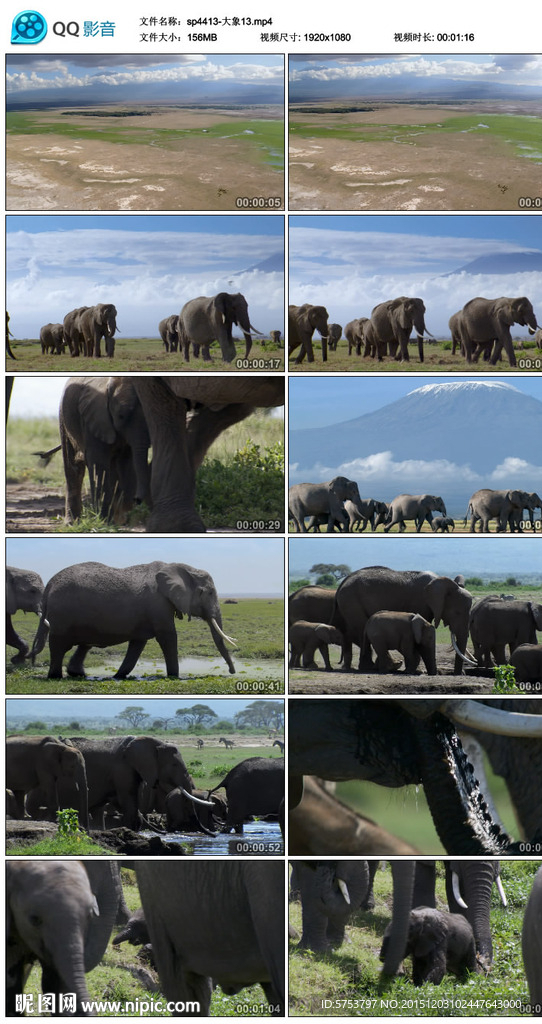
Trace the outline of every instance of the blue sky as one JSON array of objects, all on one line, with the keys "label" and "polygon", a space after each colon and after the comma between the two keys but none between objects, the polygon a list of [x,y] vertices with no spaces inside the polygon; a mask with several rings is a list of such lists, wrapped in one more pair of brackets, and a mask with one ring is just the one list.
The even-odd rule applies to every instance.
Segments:
[{"label": "blue sky", "polygon": [[57,572],[64,567],[84,561],[95,561],[114,566],[120,567],[160,560],[167,562],[181,562],[207,571],[212,575],[219,597],[249,594],[282,596],[284,592],[284,541],[278,538],[241,538],[203,537],[185,539],[140,537],[136,538],[103,537],[83,538],[75,537],[8,538],[6,542],[6,563],[19,568],[32,569],[40,574],[45,583]]},{"label": "blue sky", "polygon": [[352,534],[348,537],[307,537],[289,540],[289,578],[303,578],[315,563],[347,564],[352,571],[366,566],[381,565],[400,570],[426,570],[449,576],[489,573],[497,579],[512,575],[520,577],[523,573],[542,572],[542,561],[540,556],[541,538],[447,537],[443,535],[438,541],[421,535],[412,537],[375,536],[364,538]]},{"label": "blue sky", "polygon": [[[465,376],[402,375],[398,373],[393,375],[373,375],[369,377],[331,376],[314,375],[309,378],[289,376],[289,430],[318,427],[341,422],[383,407],[405,396],[416,389],[434,383],[451,383],[465,380]],[[526,394],[542,401],[542,377],[516,374],[507,377],[490,377],[491,384],[499,381],[509,384]],[[474,374],[468,376],[469,384],[478,379]],[[482,375],[479,379],[487,383],[487,378]]]},{"label": "blue sky", "polygon": [[110,54],[76,54],[10,53],[7,59],[6,89],[8,101],[20,103],[31,99],[58,104],[68,103],[83,104],[91,102],[125,102],[150,104],[160,102],[209,102],[276,103],[282,101],[284,72],[282,56],[274,54],[236,54],[232,55],[178,54],[173,55],[145,54],[128,55]]},{"label": "blue sky", "polygon": [[[148,699],[138,696],[131,698],[83,699],[79,698],[69,699],[41,699],[34,697],[27,699],[7,699],[6,725],[20,716],[59,721],[69,718],[79,721],[90,718],[103,717],[112,718],[131,706],[141,707],[154,718],[173,717],[177,709],[188,708],[200,703],[209,707],[221,718],[231,718],[251,704],[258,697],[246,700],[235,698],[216,699],[211,696],[184,700],[176,697],[172,698]],[[273,700],[267,696],[265,700]],[[179,723],[183,728],[185,723]]]},{"label": "blue sky", "polygon": [[[102,301],[113,301],[118,311],[117,324],[125,337],[158,337],[158,323],[163,317],[179,311],[186,301],[198,295],[214,295],[221,291],[246,295],[252,324],[264,333],[272,329],[283,329],[284,288],[283,273],[283,218],[239,215],[211,216],[67,216],[8,216],[7,221],[7,293],[13,333],[18,338],[37,338],[42,324],[61,322],[69,309]],[[250,269],[273,256],[277,258],[271,269]]]},{"label": "blue sky", "polygon": [[525,54],[425,54],[340,54],[296,54],[289,57],[290,101],[349,96],[391,98],[397,97],[404,101],[408,97],[457,97],[462,100],[480,95],[486,98],[495,95],[516,95],[516,90],[532,90],[534,96],[540,96],[542,60],[541,55]]},{"label": "blue sky", "polygon": [[[542,323],[542,215],[481,216],[407,215],[291,216],[289,232],[289,302],[299,305],[308,302],[326,306],[331,321],[344,325],[351,319],[369,315],[375,305],[396,295],[422,296],[426,307],[426,327],[435,335],[449,337],[448,319],[469,300],[478,295],[490,298],[502,295],[529,297]],[[462,269],[476,259],[484,259],[482,267],[466,271]],[[511,333],[527,337],[527,330],[516,325]],[[524,263],[520,270],[514,262],[519,253]]]}]

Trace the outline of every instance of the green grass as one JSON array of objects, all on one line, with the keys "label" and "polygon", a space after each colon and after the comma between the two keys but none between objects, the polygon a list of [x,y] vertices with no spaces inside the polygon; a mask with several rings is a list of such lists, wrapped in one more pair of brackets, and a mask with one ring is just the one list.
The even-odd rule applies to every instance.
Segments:
[{"label": "green grass", "polygon": [[[344,339],[340,339],[336,351],[329,352],[327,362],[322,363],[320,343],[316,335],[313,341],[315,361],[311,363],[304,362],[295,366],[294,360],[298,353],[294,353],[289,363],[290,372],[343,372],[384,373],[395,372],[419,374],[421,369],[425,372],[432,370],[442,372],[493,373],[531,371],[542,369],[542,348],[534,348],[533,342],[525,339],[525,349],[515,349],[518,367],[510,367],[505,352],[501,361],[495,367],[481,360],[469,364],[459,352],[452,355],[450,339],[438,339],[436,344],[430,343],[426,340],[424,344],[424,363],[420,365],[416,341],[409,342],[409,362],[397,362],[388,358],[380,362],[372,358],[348,354],[348,342]],[[342,322],[340,312],[335,310],[329,319]],[[429,330],[431,330],[430,313],[426,317]]]},{"label": "green grass", "polygon": [[[381,1017],[400,1016],[469,1017],[520,1016],[525,1012],[515,1006],[510,1010],[510,1001],[528,1003],[528,991],[522,963],[520,938],[524,908],[539,862],[501,860],[501,874],[508,901],[508,908],[501,907],[495,886],[492,893],[491,926],[494,949],[494,967],[488,977],[472,973],[465,982],[447,974],[440,986],[427,983],[417,989],[411,982],[411,959],[405,961],[404,974],[391,980],[384,989],[379,989],[381,964],[379,954],[383,933],[391,918],[392,887],[390,870],[378,871],[375,880],[375,907],[373,911],[355,913],[347,930],[349,942],[330,954],[319,954],[297,948],[297,940],[290,942],[289,970],[290,1014],[296,1016],[340,1016]],[[438,863],[437,907],[447,910],[443,865]],[[290,921],[301,934],[301,905],[293,902],[290,906]]]}]

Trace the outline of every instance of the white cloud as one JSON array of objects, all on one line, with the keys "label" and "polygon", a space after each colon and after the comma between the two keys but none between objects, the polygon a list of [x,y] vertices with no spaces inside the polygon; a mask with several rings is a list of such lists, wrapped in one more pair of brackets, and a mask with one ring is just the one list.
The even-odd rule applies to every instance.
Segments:
[{"label": "white cloud", "polygon": [[292,464],[289,469],[290,483],[302,482],[308,479],[313,482],[319,482],[331,479],[335,476],[342,475],[356,481],[362,493],[367,493],[368,488],[396,486],[399,494],[404,488],[408,492],[414,479],[419,487],[427,486],[438,479],[440,487],[444,483],[456,485],[458,481],[476,483],[482,478],[468,465],[458,466],[452,462],[442,459],[429,461],[414,459],[395,461],[391,450],[372,454],[366,457],[339,464],[333,467],[317,463],[312,467],[299,470],[299,463]]},{"label": "white cloud", "polygon": [[508,457],[492,471],[491,478],[496,484],[504,482],[507,488],[519,480],[524,481],[526,478],[534,481],[542,479],[542,466],[535,466],[518,457]]}]

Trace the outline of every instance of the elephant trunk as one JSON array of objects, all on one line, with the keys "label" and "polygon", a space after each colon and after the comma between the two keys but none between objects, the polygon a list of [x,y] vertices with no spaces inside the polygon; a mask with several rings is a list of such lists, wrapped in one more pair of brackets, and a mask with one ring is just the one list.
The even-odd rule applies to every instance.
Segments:
[{"label": "elephant trunk", "polygon": [[36,656],[44,649],[49,633],[50,626],[48,620],[46,619],[44,611],[42,611],[40,622],[32,645],[31,656],[32,665],[34,665]]},{"label": "elephant trunk", "polygon": [[328,335],[321,335],[322,341],[322,362],[326,362],[328,358]]},{"label": "elephant trunk", "polygon": [[228,650],[226,646],[226,642],[236,646],[236,641],[232,638],[226,635],[223,631],[218,617],[213,616],[208,621],[214,643],[222,657],[224,658],[231,674],[235,673],[235,666]]},{"label": "elephant trunk", "polygon": [[245,361],[248,357],[252,347],[252,339],[251,334],[243,331],[246,345],[245,350],[245,357],[244,355]]},{"label": "elephant trunk", "polygon": [[385,947],[383,971],[384,976],[392,977],[396,974],[405,955],[407,943],[415,875],[415,861],[406,861],[392,860],[391,864],[393,880],[393,896],[392,927]]}]

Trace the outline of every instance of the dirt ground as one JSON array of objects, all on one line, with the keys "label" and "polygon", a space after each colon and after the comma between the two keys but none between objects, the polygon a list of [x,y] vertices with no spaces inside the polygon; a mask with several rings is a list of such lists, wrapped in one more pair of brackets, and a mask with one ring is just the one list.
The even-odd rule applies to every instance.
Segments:
[{"label": "dirt ground", "polygon": [[47,533],[62,524],[65,507],[64,497],[61,493],[53,491],[46,486],[22,484],[8,484],[6,488],[6,533]]},{"label": "dirt ground", "polygon": [[437,645],[437,662],[440,674],[436,676],[429,676],[425,674],[407,675],[402,670],[394,674],[364,674],[357,672],[346,673],[339,670],[330,673],[323,671],[289,670],[289,694],[364,694],[368,695],[413,694],[487,694],[493,691],[494,673],[481,674],[481,669],[468,669],[465,675],[459,676],[453,675],[454,652],[449,650],[449,645]]},{"label": "dirt ground", "polygon": [[[514,147],[494,137],[474,135],[464,131],[419,136],[413,144],[384,141],[354,141],[332,138],[290,136],[289,166],[290,170],[290,208],[294,210],[492,210],[518,210],[518,198],[541,195],[542,167],[533,160],[518,158]],[[341,123],[362,125],[375,123],[416,124],[443,121],[458,113],[475,113],[470,105],[468,109],[448,107],[436,108],[390,105],[368,113],[326,114],[293,113],[292,121],[340,127]],[[478,115],[489,112],[509,113],[509,111],[489,111],[481,106]]]}]

